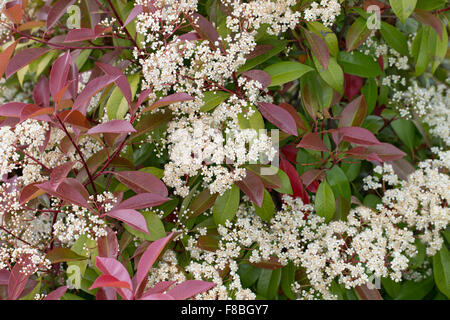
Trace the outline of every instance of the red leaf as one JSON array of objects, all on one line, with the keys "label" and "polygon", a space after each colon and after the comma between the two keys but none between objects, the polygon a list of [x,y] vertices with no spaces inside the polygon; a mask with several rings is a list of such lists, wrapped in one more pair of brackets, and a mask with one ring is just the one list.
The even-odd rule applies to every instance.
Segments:
[{"label": "red leaf", "polygon": [[241,75],[251,80],[254,80],[259,82],[262,84],[262,88],[265,88],[269,86],[272,80],[269,74],[262,70],[250,70],[245,72]]},{"label": "red leaf", "polygon": [[399,149],[392,145],[387,143],[381,143],[378,145],[374,145],[367,147],[367,152],[372,152],[376,154],[384,161],[390,161],[398,159],[400,159],[406,156],[406,153],[405,153]]},{"label": "red leaf", "polygon": [[381,144],[377,139],[373,133],[366,129],[358,127],[344,127],[336,129],[338,133],[342,135],[342,139],[349,142],[358,144],[366,146],[373,145],[379,145]]},{"label": "red leaf", "polygon": [[137,285],[136,288],[139,288],[141,284],[148,276],[149,271],[154,263],[168,243],[173,239],[174,233],[172,232],[167,236],[163,238],[157,240],[152,243],[146,250],[142,255],[139,261],[136,276]]},{"label": "red leaf", "polygon": [[20,205],[22,205],[31,200],[39,196],[40,195],[44,194],[44,191],[35,186],[36,182],[32,184],[26,185],[22,190],[19,197],[19,201]]},{"label": "red leaf", "polygon": [[219,35],[217,31],[210,21],[209,21],[204,17],[198,13],[194,13],[196,14],[193,14],[194,22],[195,22],[193,26],[194,28],[201,37],[205,39],[210,41],[210,44],[214,47],[216,47],[216,42],[219,41]]},{"label": "red leaf", "polygon": [[189,280],[177,285],[168,291],[167,293],[171,296],[176,300],[185,300],[196,295],[207,291],[215,287],[216,285],[215,283],[198,280]]},{"label": "red leaf", "polygon": [[1,79],[5,71],[10,58],[14,51],[18,42],[18,40],[17,40],[9,46],[5,50],[0,53],[0,79]]},{"label": "red leaf", "polygon": [[56,22],[66,13],[68,7],[73,4],[76,0],[60,0],[53,5],[52,5],[49,12],[48,11],[47,22],[47,30],[51,29]]},{"label": "red leaf", "polygon": [[88,40],[92,40],[96,39],[99,35],[92,29],[86,28],[82,28],[78,29],[73,29],[68,32],[66,37],[65,38],[64,42],[66,43],[82,41]]},{"label": "red leaf", "polygon": [[10,276],[10,271],[5,269],[1,269],[0,272],[0,285],[8,285],[9,280]]},{"label": "red leaf", "polygon": [[416,8],[413,14],[414,16],[420,23],[428,25],[434,29],[441,39],[442,40],[444,26],[441,20],[435,15],[427,11]]},{"label": "red leaf", "polygon": [[58,300],[64,295],[68,288],[67,286],[63,286],[54,290],[47,295],[43,300]]},{"label": "red leaf", "polygon": [[142,112],[146,112],[150,110],[152,110],[159,107],[166,106],[170,104],[180,102],[193,100],[195,99],[191,96],[185,93],[176,93],[165,97],[159,100],[143,110]]},{"label": "red leaf", "polygon": [[10,2],[5,4],[5,9],[3,9],[3,13],[15,24],[19,24],[21,22],[23,15],[23,9],[21,4],[10,5],[8,4],[12,4],[15,2]]},{"label": "red leaf", "polygon": [[309,187],[313,182],[318,180],[319,178],[323,177],[324,171],[324,170],[315,169],[311,169],[302,174],[302,176],[300,177],[303,183],[306,187]]},{"label": "red leaf", "polygon": [[23,109],[27,104],[26,103],[18,102],[11,102],[9,103],[3,104],[0,108],[0,116],[19,118]]},{"label": "red leaf", "polygon": [[280,263],[279,259],[274,256],[270,256],[269,260],[264,260],[257,263],[251,263],[251,265],[255,266],[255,267],[264,269],[275,270],[280,269],[284,267],[285,266]]},{"label": "red leaf", "polygon": [[89,121],[82,113],[77,110],[65,110],[58,114],[58,116],[63,119],[61,120],[64,122],[83,129],[89,129],[92,127]]},{"label": "red leaf", "polygon": [[326,152],[330,151],[328,149],[320,137],[319,133],[307,133],[302,139],[298,145],[297,146],[297,147],[301,147],[306,149]]},{"label": "red leaf", "polygon": [[180,35],[177,39],[177,40],[182,41],[193,41],[201,39],[201,38],[198,33],[194,32],[190,32]]},{"label": "red leaf", "polygon": [[115,277],[111,275],[102,275],[98,277],[89,289],[90,290],[101,287],[109,287],[121,289],[120,288],[131,290],[131,288],[130,283],[129,283],[125,281],[121,281]]},{"label": "red leaf", "polygon": [[122,183],[126,185],[130,188],[137,193],[149,193],[149,192],[158,194],[164,197],[168,197],[168,192],[167,188],[163,182],[153,175],[149,173],[138,171],[121,171],[117,172],[114,172],[115,177]]},{"label": "red leaf", "polygon": [[[63,200],[75,205],[81,206],[89,209],[90,205],[87,203],[87,199],[86,194],[88,195],[87,191],[76,179],[66,178],[55,190],[52,185],[49,181],[35,185],[39,188],[49,194]],[[76,186],[76,183],[72,180],[75,180],[80,186]],[[82,191],[81,186],[84,190],[83,194],[79,191]]]},{"label": "red leaf", "polygon": [[137,211],[132,209],[115,209],[111,211],[106,213],[109,216],[116,219],[126,223],[127,224],[136,229],[145,233],[149,234],[149,232],[147,226],[146,221],[143,215]]},{"label": "red leaf", "polygon": [[33,91],[33,98],[36,105],[47,107],[49,106],[50,91],[49,82],[48,78],[44,76],[43,75],[37,83]]},{"label": "red leaf", "polygon": [[60,184],[60,183],[64,181],[68,174],[71,170],[74,164],[74,162],[67,162],[55,168],[51,171],[50,178],[50,184],[55,190]]},{"label": "red leaf", "polygon": [[[131,279],[125,267],[118,261],[116,259],[97,256],[96,259],[96,265],[99,270],[105,275],[109,275],[117,279],[122,282],[128,283],[129,287],[132,288],[132,284]],[[133,293],[129,290],[125,290],[122,288],[116,288],[117,291],[122,298],[129,300],[133,298]]]},{"label": "red leaf", "polygon": [[329,49],[326,42],[321,37],[314,33],[307,30],[308,29],[303,29],[304,33],[309,44],[314,55],[326,71],[330,58],[330,54]]},{"label": "red leaf", "polygon": [[365,100],[363,94],[348,104],[343,110],[340,116],[339,127],[361,126],[365,118],[367,112],[367,108]]},{"label": "red leaf", "polygon": [[361,89],[363,85],[363,78],[357,76],[344,73],[345,85],[344,90],[346,95],[348,99],[349,100],[353,99],[353,97],[360,93]]},{"label": "red leaf", "polygon": [[264,117],[272,123],[283,131],[289,134],[296,136],[298,136],[296,123],[294,119],[290,113],[284,109],[276,105],[270,103],[260,102],[258,105],[259,110]]},{"label": "red leaf", "polygon": [[112,83],[117,80],[117,76],[104,75],[106,76],[101,76],[90,81],[76,99],[72,108],[79,111],[83,114],[85,114],[90,101],[93,95],[97,94],[96,93]]},{"label": "red leaf", "polygon": [[23,257],[24,263],[16,263],[12,269],[10,275],[8,285],[8,300],[16,300],[19,298],[25,287],[29,278],[29,275],[25,275],[22,270],[26,264],[26,262],[29,258],[25,256]]},{"label": "red leaf", "polygon": [[49,82],[49,86],[52,97],[56,100],[55,98],[58,93],[66,84],[71,62],[70,50],[67,50],[64,54],[57,58],[54,63],[50,72]]},{"label": "red leaf", "polygon": [[27,65],[34,60],[38,58],[46,53],[52,49],[45,48],[28,48],[30,49],[25,49],[17,53],[13,57],[9,62],[6,68],[6,78],[8,78],[19,70]]},{"label": "red leaf", "polygon": [[298,128],[304,131],[307,131],[307,129],[303,121],[300,117],[296,110],[291,104],[285,103],[284,102],[279,104],[279,107],[283,108],[285,110],[290,113],[294,120]]},{"label": "red leaf", "polygon": [[143,6],[141,5],[136,5],[131,11],[128,16],[123,25],[124,27],[130,23],[133,20],[141,13],[143,12]]},{"label": "red leaf", "polygon": [[294,145],[288,144],[290,145],[285,145],[281,150],[282,153],[286,158],[287,159],[292,162],[296,164],[297,160],[298,149],[293,146]]},{"label": "red leaf", "polygon": [[98,125],[92,128],[87,131],[87,134],[108,133],[125,133],[136,132],[136,131],[133,127],[128,121],[124,120],[112,120]]},{"label": "red leaf", "polygon": [[235,183],[250,199],[253,202],[259,207],[261,207],[263,202],[264,194],[264,185],[260,177],[254,173],[246,169],[246,175],[244,179],[240,181],[236,181]]},{"label": "red leaf", "polygon": [[290,181],[293,192],[293,196],[301,198],[305,204],[309,204],[309,199],[307,194],[306,193],[303,188],[303,186],[298,173],[294,166],[288,162],[288,161],[281,157],[280,160],[280,169],[285,172],[288,176]]},{"label": "red leaf", "polygon": [[22,110],[20,116],[20,122],[22,122],[28,119],[35,118],[33,119],[49,122],[53,121],[51,119],[48,115],[53,113],[53,108],[48,107],[46,108],[42,108],[34,104],[27,104]]},{"label": "red leaf", "polygon": [[267,44],[263,44],[261,45],[257,45],[253,51],[249,53],[246,57],[247,60],[254,58],[258,56],[266,53],[272,50],[273,49],[273,45]]},{"label": "red leaf", "polygon": [[115,209],[142,209],[157,206],[162,204],[168,201],[169,199],[158,194],[154,193],[141,193],[127,199],[118,205]]},{"label": "red leaf", "polygon": [[162,281],[158,283],[151,288],[147,290],[143,296],[144,297],[152,294],[163,293],[175,283],[177,281]]},{"label": "red leaf", "polygon": [[110,287],[103,287],[99,288],[96,294],[96,300],[117,300],[117,294],[115,289]]},{"label": "red leaf", "polygon": [[116,258],[119,250],[119,247],[116,235],[115,234],[110,228],[107,228],[107,236],[99,237],[97,241],[98,247],[98,256],[103,257],[112,258]]},{"label": "red leaf", "polygon": [[132,94],[130,86],[128,81],[126,77],[123,72],[119,69],[110,65],[99,62],[95,64],[106,73],[105,74],[113,76],[118,76],[118,78],[115,82],[115,83],[119,88],[126,99],[128,103],[131,103],[132,98]]}]

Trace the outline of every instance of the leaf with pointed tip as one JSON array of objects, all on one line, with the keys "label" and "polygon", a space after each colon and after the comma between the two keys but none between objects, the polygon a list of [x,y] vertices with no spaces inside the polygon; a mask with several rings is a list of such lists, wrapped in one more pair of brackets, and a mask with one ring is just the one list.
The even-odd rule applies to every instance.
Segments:
[{"label": "leaf with pointed tip", "polygon": [[168,197],[168,192],[167,188],[163,182],[155,176],[151,174],[146,172],[136,171],[120,171],[118,172],[114,172],[114,176],[122,183],[126,185],[130,188],[137,193],[156,193],[164,197]]},{"label": "leaf with pointed tip", "polygon": [[58,114],[58,115],[62,120],[65,123],[67,123],[77,127],[81,129],[89,129],[92,127],[89,121],[80,111],[76,110],[65,110]]},{"label": "leaf with pointed tip", "polygon": [[300,179],[298,172],[295,167],[291,164],[289,163],[290,162],[282,157],[280,159],[280,169],[286,173],[288,175],[293,192],[293,196],[301,198],[305,204],[309,204],[309,199],[306,193],[303,188],[303,185]]},{"label": "leaf with pointed tip", "polygon": [[87,131],[87,134],[108,133],[125,133],[136,132],[136,131],[130,123],[129,121],[121,120],[112,120],[98,125],[92,128]]},{"label": "leaf with pointed tip", "polygon": [[136,18],[139,14],[143,12],[143,6],[141,5],[136,5],[131,11],[128,16],[123,25],[123,27],[127,26],[130,22]]},{"label": "leaf with pointed tip", "polygon": [[117,68],[110,65],[99,62],[95,64],[102,69],[105,73],[105,74],[113,76],[118,76],[117,80],[115,82],[118,87],[129,104],[130,102],[131,104],[132,94],[132,93],[130,85],[127,78],[121,70]]},{"label": "leaf with pointed tip", "polygon": [[13,57],[9,62],[6,68],[6,78],[8,78],[19,70],[27,65],[34,60],[38,58],[51,50],[47,48],[28,48],[30,49],[25,49],[17,53]]},{"label": "leaf with pointed tip", "polygon": [[23,9],[21,4],[16,4],[11,6],[7,4],[15,3],[13,2],[9,2],[7,3],[6,3],[4,8],[3,10],[3,14],[5,14],[8,18],[10,20],[15,24],[19,24],[21,22],[23,15]]},{"label": "leaf with pointed tip", "polygon": [[141,284],[148,276],[149,271],[154,263],[160,255],[163,250],[166,246],[172,239],[175,234],[172,232],[167,236],[158,240],[154,241],[146,250],[141,257],[139,261],[136,275],[137,285],[137,289]]},{"label": "leaf with pointed tip", "polygon": [[367,21],[363,17],[359,17],[351,26],[348,31],[346,37],[346,51],[349,52],[357,48],[364,42],[365,42],[372,32],[372,30],[367,27]]},{"label": "leaf with pointed tip", "polygon": [[310,66],[293,61],[284,61],[280,62],[270,65],[263,70],[270,75],[272,81],[270,86],[276,86],[281,85],[288,82],[299,79],[301,77],[305,74],[313,70]]},{"label": "leaf with pointed tip", "polygon": [[335,198],[333,192],[331,188],[325,178],[320,184],[318,189],[317,189],[315,201],[315,209],[318,216],[324,217],[326,222],[330,221],[334,215],[335,209]]},{"label": "leaf with pointed tip", "polygon": [[399,18],[402,23],[405,23],[406,19],[411,15],[415,8],[417,3],[417,0],[389,0],[389,3],[396,16]]},{"label": "leaf with pointed tip", "polygon": [[342,127],[335,130],[341,135],[342,135],[342,139],[349,142],[359,144],[364,146],[379,145],[381,144],[377,139],[373,133],[366,129],[358,127]]},{"label": "leaf with pointed tip", "polygon": [[258,103],[258,108],[262,115],[268,120],[283,131],[289,134],[296,136],[298,135],[296,122],[292,115],[287,111],[283,108],[273,104],[264,102]]},{"label": "leaf with pointed tip", "polygon": [[330,52],[326,42],[321,37],[314,33],[305,29],[304,28],[304,33],[314,55],[320,63],[325,70],[326,68],[327,70],[330,59]]},{"label": "leaf with pointed tip", "polygon": [[328,149],[322,140],[319,134],[320,133],[307,133],[302,139],[298,145],[297,146],[297,147],[301,147],[306,149],[326,152],[330,151]]},{"label": "leaf with pointed tip", "polygon": [[23,109],[27,104],[22,102],[9,102],[0,106],[0,116],[9,117],[20,118],[21,113]]},{"label": "leaf with pointed tip", "polygon": [[[132,282],[127,270],[120,262],[115,259],[97,256],[96,259],[96,267],[105,275],[109,275],[114,277],[120,281],[128,283],[130,288],[132,288]],[[132,300],[133,294],[130,290],[126,290],[123,288],[115,288],[121,297],[127,300]]]},{"label": "leaf with pointed tip", "polygon": [[147,290],[143,296],[144,297],[153,294],[159,293],[163,293],[174,284],[177,282],[175,281],[161,281],[153,286],[153,287]]},{"label": "leaf with pointed tip", "polygon": [[324,170],[314,169],[310,169],[302,174],[301,177],[300,177],[304,185],[308,188],[313,182],[319,180],[317,179],[323,178],[324,174]]},{"label": "leaf with pointed tip", "polygon": [[49,86],[52,97],[55,99],[57,94],[66,84],[69,72],[71,60],[70,51],[68,49],[65,53],[55,60],[55,61],[50,72],[49,82]]},{"label": "leaf with pointed tip", "polygon": [[66,292],[68,288],[67,286],[62,286],[58,288],[49,293],[43,300],[60,300],[60,299]]},{"label": "leaf with pointed tip", "polygon": [[148,234],[149,232],[147,226],[146,221],[143,215],[139,212],[133,209],[113,209],[112,211],[108,212],[107,211],[107,215],[111,217],[126,223],[136,229],[140,231]]},{"label": "leaf with pointed tip", "polygon": [[196,295],[207,291],[215,287],[216,285],[215,283],[198,280],[188,280],[184,282],[177,285],[168,291],[167,293],[171,296],[176,300],[185,300],[192,297]]},{"label": "leaf with pointed tip", "polygon": [[125,281],[121,281],[115,277],[111,275],[105,274],[107,275],[102,275],[98,277],[89,289],[90,290],[101,287],[106,287],[119,288],[131,290],[131,287],[129,283]]},{"label": "leaf with pointed tip", "polygon": [[86,194],[88,195],[87,191],[76,179],[67,178],[59,184],[58,188],[54,189],[50,181],[43,182],[45,183],[36,184],[37,187],[49,194],[63,200],[73,204],[87,208],[91,208],[86,199]]},{"label": "leaf with pointed tip", "polygon": [[143,110],[142,112],[146,112],[150,110],[152,110],[156,108],[179,102],[189,101],[195,99],[193,97],[185,93],[174,93],[159,100]]},{"label": "leaf with pointed tip", "polygon": [[177,39],[180,41],[192,41],[199,40],[201,39],[200,35],[196,32],[191,32],[180,35]]},{"label": "leaf with pointed tip", "polygon": [[372,145],[367,147],[367,151],[370,153],[374,153],[380,158],[384,161],[390,161],[398,159],[400,159],[406,156],[406,153],[405,153],[392,145],[387,143],[382,143],[378,145]]},{"label": "leaf with pointed tip", "polygon": [[[14,267],[12,269],[9,277],[8,286],[8,300],[17,300],[20,296],[24,289],[28,281],[29,277],[29,276],[22,272],[22,268],[25,266],[21,263],[16,263]],[[27,256],[24,260],[28,260]]]},{"label": "leaf with pointed tip", "polygon": [[116,208],[119,209],[141,209],[158,206],[168,201],[168,198],[156,193],[140,193],[127,199],[120,203]]},{"label": "leaf with pointed tip", "polygon": [[67,9],[70,5],[74,4],[75,0],[60,0],[50,7],[50,11],[48,12],[47,21],[47,30],[50,30],[59,19],[66,13]]},{"label": "leaf with pointed tip", "polygon": [[4,50],[0,53],[0,79],[1,79],[6,69],[12,55],[15,49],[18,42],[18,40],[17,40],[14,42]]},{"label": "leaf with pointed tip", "polygon": [[73,261],[78,261],[87,259],[87,257],[85,256],[80,255],[68,248],[59,247],[53,249],[49,252],[47,253],[46,258],[47,259],[53,264],[57,263]]},{"label": "leaf with pointed tip", "polygon": [[209,21],[204,17],[201,15],[197,13],[196,13],[192,15],[195,21],[194,25],[193,26],[197,33],[203,38],[210,41],[211,45],[215,47],[216,47],[216,42],[219,41],[219,35],[217,31],[210,21]]},{"label": "leaf with pointed tip", "polygon": [[64,181],[68,174],[71,170],[74,164],[73,160],[72,162],[67,162],[59,166],[55,167],[52,171],[50,175],[50,184],[55,190],[60,184],[60,183]]},{"label": "leaf with pointed tip", "polygon": [[341,127],[357,127],[361,126],[364,120],[366,115],[367,109],[366,103],[363,95],[362,95],[350,102],[343,110],[341,114],[338,126]]},{"label": "leaf with pointed tip", "polygon": [[244,179],[240,181],[236,181],[235,183],[250,199],[254,203],[261,208],[263,202],[264,194],[264,189],[265,191],[264,185],[260,177],[254,173],[249,170],[246,170],[246,175]]},{"label": "leaf with pointed tip", "polygon": [[104,75],[91,80],[81,92],[76,99],[72,108],[79,111],[83,114],[85,114],[90,101],[93,95],[94,95],[98,92],[117,80],[118,76]]},{"label": "leaf with pointed tip", "polygon": [[32,184],[26,185],[22,190],[19,197],[19,201],[20,205],[22,205],[35,198],[45,193],[44,191],[35,186],[38,183],[34,183]]}]

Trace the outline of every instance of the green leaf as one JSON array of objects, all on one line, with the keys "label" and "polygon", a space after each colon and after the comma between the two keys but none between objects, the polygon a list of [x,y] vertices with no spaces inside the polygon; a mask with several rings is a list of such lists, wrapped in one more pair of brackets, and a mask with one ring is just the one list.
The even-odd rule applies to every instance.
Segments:
[{"label": "green leaf", "polygon": [[261,114],[256,108],[252,107],[253,111],[252,115],[247,119],[247,117],[245,117],[243,113],[238,114],[238,122],[241,129],[252,129],[257,130],[264,129],[265,127],[264,120]]},{"label": "green leaf", "polygon": [[408,46],[406,37],[400,30],[388,23],[381,21],[381,32],[382,36],[388,45],[392,47],[396,51],[404,56],[408,56],[409,54]]},{"label": "green leaf", "polygon": [[417,8],[428,11],[434,10],[444,6],[447,2],[447,0],[418,0],[417,3],[416,8]]},{"label": "green leaf", "polygon": [[347,177],[342,169],[338,166],[334,166],[331,170],[327,170],[326,174],[327,180],[333,191],[335,197],[336,199],[340,195],[350,202],[351,192],[350,185]]},{"label": "green leaf", "polygon": [[391,125],[393,129],[396,134],[404,144],[408,147],[411,152],[414,150],[415,134],[415,127],[412,121],[404,119],[399,119],[392,122]]},{"label": "green leaf", "polygon": [[433,257],[433,266],[434,276],[435,282],[440,291],[444,294],[450,299],[450,254],[448,250],[444,245],[439,252],[436,253]]},{"label": "green leaf", "polygon": [[422,26],[417,33],[412,43],[411,52],[414,58],[416,64],[415,67],[415,75],[418,76],[425,72],[427,68],[428,64],[430,60],[430,55],[428,45],[428,38],[429,34],[426,28],[428,26]]},{"label": "green leaf", "polygon": [[448,37],[447,28],[443,27],[442,41],[435,30],[429,26],[427,26],[428,31],[429,35],[428,41],[429,41],[428,47],[430,51],[431,69],[433,74],[444,59],[446,55],[448,47]]},{"label": "green leaf", "polygon": [[322,79],[331,87],[339,93],[344,94],[344,75],[343,71],[341,67],[337,62],[336,57],[330,57],[330,59],[326,71],[314,56],[313,60],[317,70]]},{"label": "green leaf", "polygon": [[347,177],[349,182],[351,182],[357,178],[359,174],[361,166],[361,161],[353,161],[355,162],[348,163],[344,163],[341,165],[341,169],[343,170]]},{"label": "green leaf", "polygon": [[335,199],[333,191],[325,179],[320,183],[317,191],[315,201],[315,206],[316,214],[322,217],[324,217],[326,222],[330,221],[334,215],[335,207]]},{"label": "green leaf", "polygon": [[382,203],[381,199],[377,196],[374,194],[370,194],[366,195],[363,201],[364,206],[371,207],[369,208],[375,209],[378,204]]},{"label": "green leaf", "polygon": [[264,196],[262,206],[260,207],[253,203],[253,206],[255,210],[259,217],[265,221],[270,221],[275,213],[275,206],[272,198],[269,192],[265,189],[264,190]]},{"label": "green leaf", "polygon": [[372,32],[367,26],[367,21],[362,17],[358,17],[355,21],[351,26],[348,31],[346,37],[346,51],[349,52],[357,48],[369,37]]},{"label": "green leaf", "polygon": [[281,181],[281,188],[279,188],[273,189],[276,191],[282,194],[288,194],[292,195],[293,192],[289,177],[288,176],[284,171],[280,170],[278,170],[277,174]]},{"label": "green leaf", "polygon": [[252,286],[257,280],[260,275],[262,269],[253,266],[250,264],[244,263],[239,265],[238,273],[240,277],[241,282],[244,288],[248,288]]},{"label": "green leaf", "polygon": [[396,16],[400,19],[402,23],[405,23],[406,19],[411,15],[415,8],[417,3],[417,0],[389,0],[389,2]]},{"label": "green leaf", "polygon": [[[106,104],[107,115],[110,120],[115,119],[122,119],[129,110],[129,105],[126,99],[123,95],[119,87],[115,87],[110,96]],[[134,99],[140,79],[139,74],[134,74],[127,77],[129,83],[131,88],[132,95],[132,99]]]},{"label": "green leaf", "polygon": [[231,189],[227,190],[223,195],[217,197],[216,201],[213,208],[213,214],[214,220],[217,225],[221,224],[225,224],[227,220],[231,221],[235,216],[239,206],[240,198],[240,192],[238,187],[234,183]]},{"label": "green leaf", "polygon": [[292,289],[291,285],[294,283],[295,279],[295,273],[296,269],[293,263],[289,262],[283,269],[282,267],[281,283],[281,287],[283,291],[283,292],[288,298],[292,300],[296,300],[296,296]]},{"label": "green leaf", "polygon": [[293,61],[285,61],[276,63],[264,69],[270,76],[272,80],[270,86],[274,86],[281,85],[288,82],[298,79],[308,72],[314,70],[309,66]]},{"label": "green leaf", "polygon": [[262,296],[267,299],[274,299],[278,291],[281,279],[281,269],[272,270],[268,269],[262,269],[258,280],[257,287],[257,294]]},{"label": "green leaf", "polygon": [[230,95],[230,93],[223,91],[207,91],[209,92],[204,92],[204,96],[203,98],[204,104],[200,107],[200,111],[203,112],[207,112],[213,109],[218,105],[226,100]]},{"label": "green leaf", "polygon": [[333,97],[333,89],[320,77],[319,73],[315,71],[305,75],[300,81],[301,91],[301,97],[303,106],[310,116],[314,119],[316,118],[317,112],[330,107]]},{"label": "green leaf", "polygon": [[147,227],[149,232],[149,234],[144,233],[133,228],[126,224],[123,224],[125,228],[128,232],[141,239],[149,241],[155,241],[162,238],[166,236],[164,225],[160,219],[157,214],[149,211],[141,212],[146,220]]},{"label": "green leaf", "polygon": [[50,260],[52,264],[57,263],[72,261],[83,260],[88,258],[85,256],[80,255],[69,249],[68,248],[58,247],[59,248],[54,248],[54,249],[47,253],[46,258]]},{"label": "green leaf", "polygon": [[367,110],[367,115],[371,114],[375,108],[378,97],[378,87],[376,82],[374,78],[369,78],[364,86],[362,87],[361,92],[363,95],[366,102]]},{"label": "green leaf", "polygon": [[338,59],[339,64],[343,67],[344,72],[350,74],[368,78],[375,78],[381,74],[381,70],[379,65],[372,57],[357,51],[354,51],[350,53],[341,51],[339,54]]},{"label": "green leaf", "polygon": [[387,291],[389,295],[396,300],[421,300],[430,292],[433,287],[433,277],[428,277],[418,282],[413,280],[405,281],[398,283],[388,278],[382,278],[381,281],[383,288]]},{"label": "green leaf", "polygon": [[312,22],[307,22],[307,28],[311,31],[320,36],[324,39],[327,44],[330,51],[330,55],[337,56],[339,52],[338,40],[336,35],[330,28],[326,27],[322,24],[319,22],[314,21]]}]

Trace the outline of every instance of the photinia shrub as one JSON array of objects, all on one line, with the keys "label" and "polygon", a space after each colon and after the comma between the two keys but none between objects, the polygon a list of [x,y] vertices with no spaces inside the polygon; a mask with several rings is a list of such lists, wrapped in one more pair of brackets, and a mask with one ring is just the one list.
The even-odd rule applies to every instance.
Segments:
[{"label": "photinia shrub", "polygon": [[450,86],[448,55],[449,8],[446,0],[247,0],[92,0],[0,1],[0,298],[14,300],[66,300],[303,299],[448,299],[450,295],[450,215],[449,144]]}]

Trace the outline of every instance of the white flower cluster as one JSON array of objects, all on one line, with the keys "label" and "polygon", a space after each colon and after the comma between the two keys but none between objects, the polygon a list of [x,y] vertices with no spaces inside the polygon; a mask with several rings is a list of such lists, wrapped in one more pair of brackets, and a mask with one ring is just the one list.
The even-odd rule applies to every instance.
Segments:
[{"label": "white flower cluster", "polygon": [[[234,223],[228,221],[225,226],[219,226],[218,230],[221,237],[217,250],[213,252],[207,251],[198,247],[195,236],[189,239],[188,250],[193,258],[197,272],[212,267],[222,271],[229,266],[234,277],[233,266],[242,257],[244,249],[251,251],[246,257],[250,263],[261,263],[276,258],[282,266],[290,262],[303,269],[308,279],[307,283],[295,283],[293,289],[299,293],[299,298],[335,298],[330,292],[330,287],[333,281],[342,284],[347,288],[351,288],[368,283],[370,277],[389,277],[395,281],[399,281],[404,278],[420,280],[420,274],[409,269],[409,260],[417,254],[416,240],[420,240],[426,247],[426,251],[429,256],[433,255],[441,248],[443,241],[440,232],[445,229],[450,221],[450,210],[446,205],[450,199],[450,178],[446,172],[450,167],[450,151],[439,153],[440,160],[430,160],[421,163],[416,171],[410,175],[406,181],[399,181],[393,172],[392,167],[388,165],[376,169],[377,174],[383,175],[382,182],[393,188],[386,191],[376,211],[363,206],[351,210],[346,221],[332,221],[326,224],[323,218],[316,215],[312,206],[303,204],[300,199],[294,199],[289,196],[283,196],[283,207],[268,224],[260,219],[252,206],[241,204]],[[424,266],[423,270],[430,271]]]},{"label": "white flower cluster", "polygon": [[335,21],[336,17],[340,14],[341,10],[341,6],[338,0],[320,0],[320,4],[315,1],[311,4],[309,8],[304,11],[304,19],[307,21],[314,21],[321,20],[325,26],[329,26]]},{"label": "white flower cluster", "polygon": [[395,105],[397,105],[400,115],[406,118],[418,118],[429,126],[429,130],[432,135],[441,139],[447,146],[450,145],[450,131],[449,127],[450,115],[450,90],[443,84],[432,86],[426,88],[422,87],[415,81],[404,91],[396,91],[393,96],[392,100]]}]

